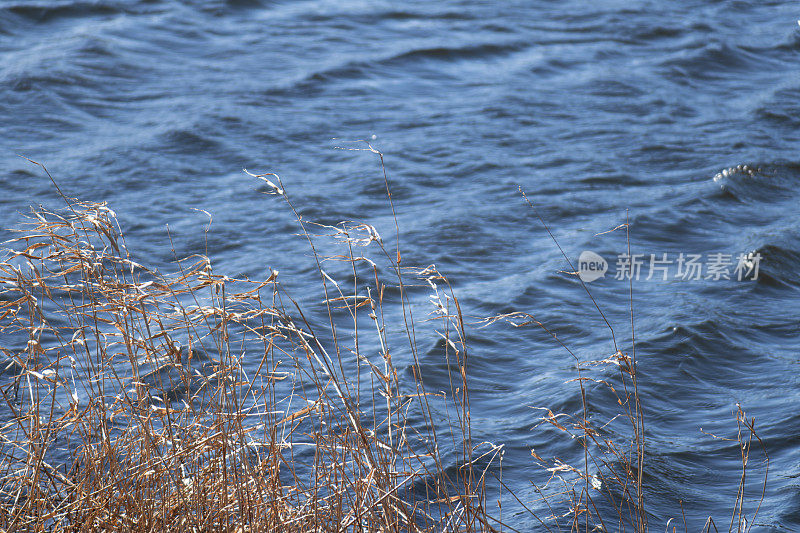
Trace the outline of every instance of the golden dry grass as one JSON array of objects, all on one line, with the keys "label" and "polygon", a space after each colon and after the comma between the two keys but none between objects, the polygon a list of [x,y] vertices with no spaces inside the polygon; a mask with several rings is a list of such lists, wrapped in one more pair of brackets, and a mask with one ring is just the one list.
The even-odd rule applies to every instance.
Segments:
[{"label": "golden dry grass", "polygon": [[[312,227],[337,241],[343,253],[321,258],[307,222],[298,214],[277,175],[257,175],[294,213],[316,261],[327,321],[315,324],[282,285],[277,271],[260,281],[232,278],[217,272],[204,254],[176,260],[174,273],[166,274],[133,260],[113,211],[104,204],[65,198],[65,209],[35,209],[0,266],[0,346],[3,413],[0,417],[0,528],[11,531],[492,531],[506,529],[490,490],[503,490],[529,512],[530,527],[547,531],[649,530],[642,473],[646,465],[644,420],[636,380],[636,358],[619,351],[601,361],[585,362],[553,335],[554,339],[575,359],[582,412],[562,415],[545,409],[538,422],[563,432],[583,448],[583,461],[577,466],[533,454],[533,460],[551,475],[547,484],[538,488],[542,502],[523,501],[501,482],[502,445],[473,441],[469,405],[469,357],[461,308],[445,277],[434,268],[401,268],[400,248],[388,250],[376,229],[364,222]],[[450,373],[448,391],[427,391],[419,374],[415,329],[425,325],[441,336]],[[631,435],[617,443],[608,430],[589,417],[585,389],[590,383],[607,387],[620,406],[619,417]],[[739,408],[737,440],[742,450],[742,486],[731,521],[731,529],[746,530],[743,490],[751,443],[759,442],[752,423]],[[407,291],[407,278],[431,288],[432,313],[418,325],[414,320]],[[350,273],[349,290],[323,269],[323,260],[341,261]],[[516,313],[485,320],[548,329],[531,315]],[[616,382],[588,372],[591,365],[614,368]],[[385,323],[384,305],[401,310],[399,323]],[[527,506],[544,502],[551,516],[539,517]],[[401,352],[410,363],[411,375],[392,358]],[[387,198],[394,213],[387,179]],[[372,260],[364,250],[377,250]]]},{"label": "golden dry grass", "polygon": [[[373,286],[357,295],[347,295],[323,269],[319,271],[330,323],[312,325],[280,284],[277,272],[258,282],[217,274],[206,256],[193,256],[176,262],[176,272],[167,275],[132,260],[113,212],[105,204],[66,199],[67,208],[57,211],[38,209],[11,245],[15,250],[0,266],[0,313],[5,371],[12,376],[0,392],[9,414],[0,421],[0,526],[10,530],[153,530],[358,531],[492,530],[485,508],[485,471],[500,455],[498,446],[470,442],[466,355],[459,312],[450,312],[446,280],[432,267],[415,273],[440,294],[435,322],[446,338],[449,358],[456,368],[452,394],[429,394],[420,380],[405,384],[391,358],[394,348],[417,355],[409,312],[399,338],[391,338],[383,321],[384,284],[374,263],[354,252],[374,243],[388,256],[375,229],[361,223],[328,228],[350,253],[337,259],[349,262],[358,281],[365,271]],[[448,474],[441,455],[456,449],[460,467]],[[381,351],[369,355],[358,349],[368,334]],[[446,435],[434,433],[442,412],[452,419]],[[345,340],[336,325],[344,315],[355,332]],[[395,262],[395,285],[405,301],[403,273]]]}]

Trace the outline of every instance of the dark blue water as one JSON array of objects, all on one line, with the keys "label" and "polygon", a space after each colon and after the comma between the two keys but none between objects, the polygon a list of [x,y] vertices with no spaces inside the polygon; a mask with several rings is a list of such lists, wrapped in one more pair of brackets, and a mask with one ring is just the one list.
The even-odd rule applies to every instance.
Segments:
[{"label": "dark blue water", "polygon": [[[469,319],[522,310],[544,322],[585,361],[613,354],[609,331],[574,278],[558,272],[570,268],[516,188],[523,187],[571,259],[590,249],[609,261],[609,274],[589,285],[625,350],[630,350],[628,285],[614,278],[618,254],[626,250],[624,231],[595,236],[631,219],[631,251],[676,260],[680,254],[731,254],[730,279],[685,279],[644,275],[633,283],[637,351],[648,432],[647,501],[654,532],[685,510],[690,530],[699,530],[709,514],[723,528],[728,524],[741,473],[737,447],[699,431],[734,437],[737,401],[752,415],[772,461],[765,499],[754,531],[800,531],[800,299],[800,33],[798,4],[786,1],[443,2],[4,0],[0,7],[0,214],[4,227],[18,222],[28,204],[60,205],[44,174],[17,154],[45,163],[69,195],[108,202],[120,216],[130,248],[154,266],[169,266],[168,224],[179,256],[204,251],[204,208],[214,216],[208,251],[218,271],[262,277],[269,266],[279,270],[300,299],[319,300],[310,258],[289,212],[240,168],[278,172],[305,217],[327,223],[351,218],[372,222],[391,244],[396,238],[377,159],[372,153],[335,150],[349,140],[368,139],[385,154],[399,220],[404,264],[434,264],[451,278]],[[507,444],[502,476],[524,502],[537,497],[528,481],[539,475],[529,452],[565,457],[575,452],[571,443],[531,429],[541,404],[573,412],[580,398],[570,355],[540,331],[499,326],[471,330],[475,436]],[[739,281],[733,271],[738,253],[761,253],[759,279]],[[536,527],[511,498],[505,497],[503,518],[522,530]],[[432,377],[441,365],[434,334],[419,339]],[[599,392],[593,409],[607,416],[617,409]],[[746,493],[750,517],[760,493],[757,480]]]}]

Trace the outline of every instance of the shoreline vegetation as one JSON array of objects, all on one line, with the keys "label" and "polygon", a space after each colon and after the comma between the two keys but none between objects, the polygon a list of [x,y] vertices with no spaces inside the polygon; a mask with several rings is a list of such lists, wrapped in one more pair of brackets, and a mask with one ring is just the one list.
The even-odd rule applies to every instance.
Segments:
[{"label": "shoreline vegetation", "polygon": [[[306,221],[295,208],[278,175],[247,173],[265,183],[292,211],[316,263],[323,305],[313,313],[292,298],[275,270],[264,280],[236,279],[217,272],[206,254],[174,259],[175,271],[167,275],[133,259],[113,210],[105,204],[68,198],[53,181],[66,206],[56,210],[35,208],[0,265],[0,493],[0,528],[10,531],[470,531],[516,531],[521,522],[532,531],[648,531],[651,518],[646,511],[646,422],[638,391],[635,350],[629,356],[620,349],[602,361],[584,361],[553,334],[553,338],[574,361],[582,406],[575,412],[532,411],[531,421],[579,444],[581,460],[575,466],[531,452],[531,460],[546,476],[547,483],[534,485],[537,501],[518,495],[503,482],[503,444],[474,439],[470,408],[470,358],[467,323],[448,280],[435,267],[413,268],[403,265],[399,240],[390,248],[372,225],[353,221],[327,227]],[[753,453],[764,451],[752,420],[738,407],[736,443],[742,452],[742,479],[730,520],[730,531],[749,531],[764,497],[766,466],[757,508],[744,508],[754,491],[746,474]],[[431,391],[420,371],[417,336],[422,327],[441,336],[449,389]],[[587,387],[602,387],[620,408],[613,420],[595,420],[587,401]],[[482,327],[498,323],[549,330],[532,315],[514,313],[484,319]],[[415,315],[409,287],[427,286],[431,307]],[[317,243],[322,239],[334,240],[341,253],[323,257]],[[667,523],[668,531],[689,530],[680,510]],[[395,210],[381,153],[366,145],[380,160],[389,208]],[[499,502],[511,502],[525,513],[508,520]],[[718,531],[710,517],[701,530]],[[584,284],[590,302],[602,313]]]}]

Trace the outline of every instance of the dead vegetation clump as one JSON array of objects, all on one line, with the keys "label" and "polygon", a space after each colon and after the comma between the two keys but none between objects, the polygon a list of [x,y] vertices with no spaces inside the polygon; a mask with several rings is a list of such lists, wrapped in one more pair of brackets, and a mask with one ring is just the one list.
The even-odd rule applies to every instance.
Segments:
[{"label": "dead vegetation clump", "polygon": [[[336,258],[348,265],[356,292],[351,295],[318,264],[329,322],[314,325],[282,286],[275,270],[263,281],[231,278],[215,272],[208,257],[198,255],[176,261],[176,272],[167,275],[132,260],[113,212],[105,204],[66,199],[66,210],[37,209],[12,244],[14,250],[0,265],[0,325],[2,329],[3,413],[0,423],[0,526],[8,530],[119,530],[356,531],[492,530],[485,508],[485,470],[501,457],[498,446],[471,442],[463,323],[445,279],[433,268],[418,270],[415,276],[437,289],[434,326],[445,338],[454,372],[452,392],[427,392],[421,380],[407,381],[392,356],[402,351],[412,362],[416,357],[412,317],[406,310],[401,335],[393,335],[383,322],[385,284],[375,263],[361,253],[367,245],[377,246],[385,258],[391,256],[372,226],[346,223],[328,228],[350,253]],[[393,289],[404,307],[409,303],[398,261],[388,261],[395,276]],[[456,454],[458,466],[448,470],[443,454]],[[447,418],[446,433],[435,432]]]},{"label": "dead vegetation clump", "polygon": [[[496,511],[500,489],[527,510],[532,527],[549,531],[648,530],[643,483],[645,464],[644,418],[636,381],[636,359],[619,351],[597,364],[618,369],[617,381],[587,376],[585,362],[553,336],[575,359],[582,402],[579,414],[542,410],[538,422],[568,434],[584,451],[578,466],[532,454],[551,479],[536,490],[542,501],[523,501],[502,482],[502,445],[473,441],[469,400],[469,359],[462,310],[445,277],[434,268],[402,268],[399,245],[390,250],[372,225],[348,222],[332,226],[312,225],[299,216],[277,175],[253,173],[291,208],[316,261],[326,320],[316,321],[293,299],[274,270],[261,282],[216,273],[207,255],[176,258],[174,272],[166,274],[133,260],[113,211],[106,205],[63,197],[67,207],[59,210],[35,209],[0,266],[0,496],[0,529],[39,531],[94,530],[133,531],[493,531],[507,528]],[[416,322],[431,328],[443,341],[449,389],[427,391],[419,369]],[[617,418],[600,423],[590,415],[585,389],[592,384],[609,388],[622,410]],[[742,506],[745,469],[755,433],[752,421],[739,411],[743,469],[742,488],[731,523],[746,527]],[[427,286],[432,306],[426,320],[414,322],[408,283]],[[312,230],[333,238],[343,253],[321,257]],[[487,319],[545,328],[531,315],[516,313]],[[615,421],[627,422],[631,438],[616,439],[609,429]],[[540,516],[527,506],[548,507],[551,516]]]}]

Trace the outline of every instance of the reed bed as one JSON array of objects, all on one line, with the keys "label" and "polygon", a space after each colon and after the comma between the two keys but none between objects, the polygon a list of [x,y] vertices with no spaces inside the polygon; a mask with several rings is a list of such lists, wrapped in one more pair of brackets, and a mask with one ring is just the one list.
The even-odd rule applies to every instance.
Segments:
[{"label": "reed bed", "polygon": [[[63,197],[62,209],[35,208],[0,265],[0,472],[0,528],[10,531],[486,531],[515,530],[504,523],[497,504],[501,490],[527,510],[532,531],[649,530],[645,503],[645,421],[638,394],[635,356],[619,351],[602,361],[585,362],[553,336],[575,360],[583,406],[579,413],[555,413],[544,408],[535,418],[581,444],[583,458],[577,466],[531,454],[550,479],[537,489],[542,501],[524,501],[502,483],[502,444],[473,441],[469,400],[469,359],[464,316],[447,279],[434,267],[402,267],[399,245],[390,250],[372,225],[352,222],[329,226],[309,224],[296,210],[279,176],[253,173],[292,210],[316,262],[324,320],[315,322],[284,286],[276,270],[260,281],[229,277],[216,271],[206,254],[175,259],[173,272],[167,274],[133,259],[115,215],[108,205]],[[424,326],[442,338],[449,375],[448,391],[428,391],[419,372],[417,329]],[[759,441],[752,422],[740,409],[737,415],[743,468],[742,487],[730,525],[739,532],[749,527],[742,503],[751,444]],[[585,392],[590,385],[608,388],[620,406],[620,415],[608,422],[591,418]],[[432,304],[423,320],[414,320],[408,286],[425,285]],[[487,318],[484,325],[502,321],[517,327],[546,327],[529,314],[519,313]],[[341,253],[322,257],[316,245],[322,237],[335,241]],[[337,281],[323,266],[333,261],[347,281]],[[590,374],[590,365],[614,368],[614,372]],[[529,508],[543,505],[551,511],[543,517]],[[389,183],[383,172],[389,206],[394,213]]]},{"label": "reed bed", "polygon": [[[318,229],[337,240],[349,252],[334,259],[348,263],[356,293],[350,294],[326,272],[299,213],[297,219],[316,257],[328,322],[314,325],[282,286],[275,270],[265,280],[236,279],[217,273],[206,255],[177,259],[175,272],[167,275],[133,260],[113,211],[107,205],[63,197],[67,207],[59,210],[36,209],[12,245],[13,251],[0,266],[0,321],[5,385],[0,390],[6,413],[0,421],[0,525],[7,530],[92,530],[373,531],[492,530],[486,507],[486,470],[499,461],[501,447],[471,441],[463,322],[445,278],[433,268],[404,271],[371,225],[350,223]],[[453,374],[451,391],[431,393],[392,361],[395,351],[418,357],[404,280],[411,275],[436,291],[429,323],[444,337]],[[360,253],[371,244],[388,261],[393,301],[405,309],[399,336],[383,322],[387,285],[380,277],[377,264]],[[294,209],[282,187],[259,175],[263,179]],[[458,457],[456,469],[448,469],[444,454]]]}]

